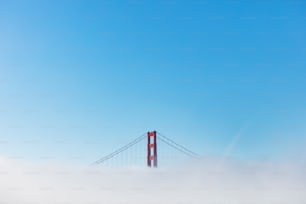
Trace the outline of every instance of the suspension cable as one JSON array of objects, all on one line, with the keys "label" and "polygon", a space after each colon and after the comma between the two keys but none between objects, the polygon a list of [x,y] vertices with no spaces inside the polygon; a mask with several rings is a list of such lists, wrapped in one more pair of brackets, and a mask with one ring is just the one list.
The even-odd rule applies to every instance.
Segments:
[{"label": "suspension cable", "polygon": [[146,138],[146,133],[143,134],[135,139],[129,143],[120,148],[105,156],[101,158],[93,163],[91,164],[94,165],[100,164],[114,157],[124,151],[130,148],[135,145],[141,141]]},{"label": "suspension cable", "polygon": [[162,138],[160,138],[158,139],[171,147],[184,154],[195,159],[196,159],[200,158],[196,156],[191,154],[176,146],[172,144],[166,140]]},{"label": "suspension cable", "polygon": [[177,146],[175,147],[182,150],[182,151],[189,152],[187,153],[191,155],[189,156],[195,157],[199,157],[201,156],[196,153],[177,143],[165,136],[159,132],[156,133],[158,133],[160,137],[158,138],[162,140],[163,139],[167,141],[168,142],[167,144],[169,145],[168,143],[171,143],[173,146]]}]

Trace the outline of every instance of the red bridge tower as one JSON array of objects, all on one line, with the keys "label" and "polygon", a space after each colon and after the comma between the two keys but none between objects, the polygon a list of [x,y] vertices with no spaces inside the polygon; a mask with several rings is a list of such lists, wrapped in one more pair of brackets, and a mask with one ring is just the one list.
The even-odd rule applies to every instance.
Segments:
[{"label": "red bridge tower", "polygon": [[157,167],[157,144],[156,131],[152,131],[154,132],[148,132],[147,135],[148,140],[147,149],[147,166],[150,167]]}]

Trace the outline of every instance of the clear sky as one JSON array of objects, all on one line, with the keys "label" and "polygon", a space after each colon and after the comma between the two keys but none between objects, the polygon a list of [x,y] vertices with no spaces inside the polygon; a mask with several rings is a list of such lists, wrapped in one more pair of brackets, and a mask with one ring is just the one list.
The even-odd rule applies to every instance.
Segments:
[{"label": "clear sky", "polygon": [[139,0],[98,0],[94,1],[68,0],[38,0],[16,1],[0,0],[0,155],[35,160],[49,157],[64,161],[74,159],[86,163],[90,162],[149,130],[156,129],[178,142],[203,155],[210,156],[230,156],[241,159],[275,159],[286,158],[305,159],[306,127],[306,2],[302,0],[229,1],[197,0],[157,0],[153,1]]}]

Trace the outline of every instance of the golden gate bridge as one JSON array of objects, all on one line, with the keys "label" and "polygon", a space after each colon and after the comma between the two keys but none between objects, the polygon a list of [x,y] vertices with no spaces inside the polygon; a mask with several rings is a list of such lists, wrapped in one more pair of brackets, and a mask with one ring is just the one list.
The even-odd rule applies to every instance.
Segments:
[{"label": "golden gate bridge", "polygon": [[[168,164],[172,162],[178,158],[178,153],[182,156],[189,159],[199,159],[200,155],[192,151],[186,147],[176,142],[157,131],[152,131],[145,133],[119,148],[95,161],[92,165],[102,165],[113,166],[127,166],[132,163],[138,163],[138,165],[145,165],[150,168],[156,168],[160,165],[160,161],[164,160],[164,164]],[[172,154],[169,150],[173,150]],[[138,160],[140,162],[134,162]],[[169,152],[171,153],[169,157]],[[132,151],[134,148],[134,152]],[[126,165],[122,164],[125,163]]]}]

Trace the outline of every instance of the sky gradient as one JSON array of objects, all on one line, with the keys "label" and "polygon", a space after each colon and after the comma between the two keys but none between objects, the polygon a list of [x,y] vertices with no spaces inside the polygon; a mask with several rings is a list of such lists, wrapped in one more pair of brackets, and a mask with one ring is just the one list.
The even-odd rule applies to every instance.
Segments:
[{"label": "sky gradient", "polygon": [[91,162],[147,131],[155,129],[204,156],[229,156],[239,159],[290,159],[305,160],[306,128],[306,2],[301,0],[255,1],[159,1],[83,1],[79,0],[49,1],[42,0],[14,1],[0,0],[0,154],[13,158],[23,158],[31,160],[40,160],[48,158],[64,161],[74,159],[83,163]]}]

